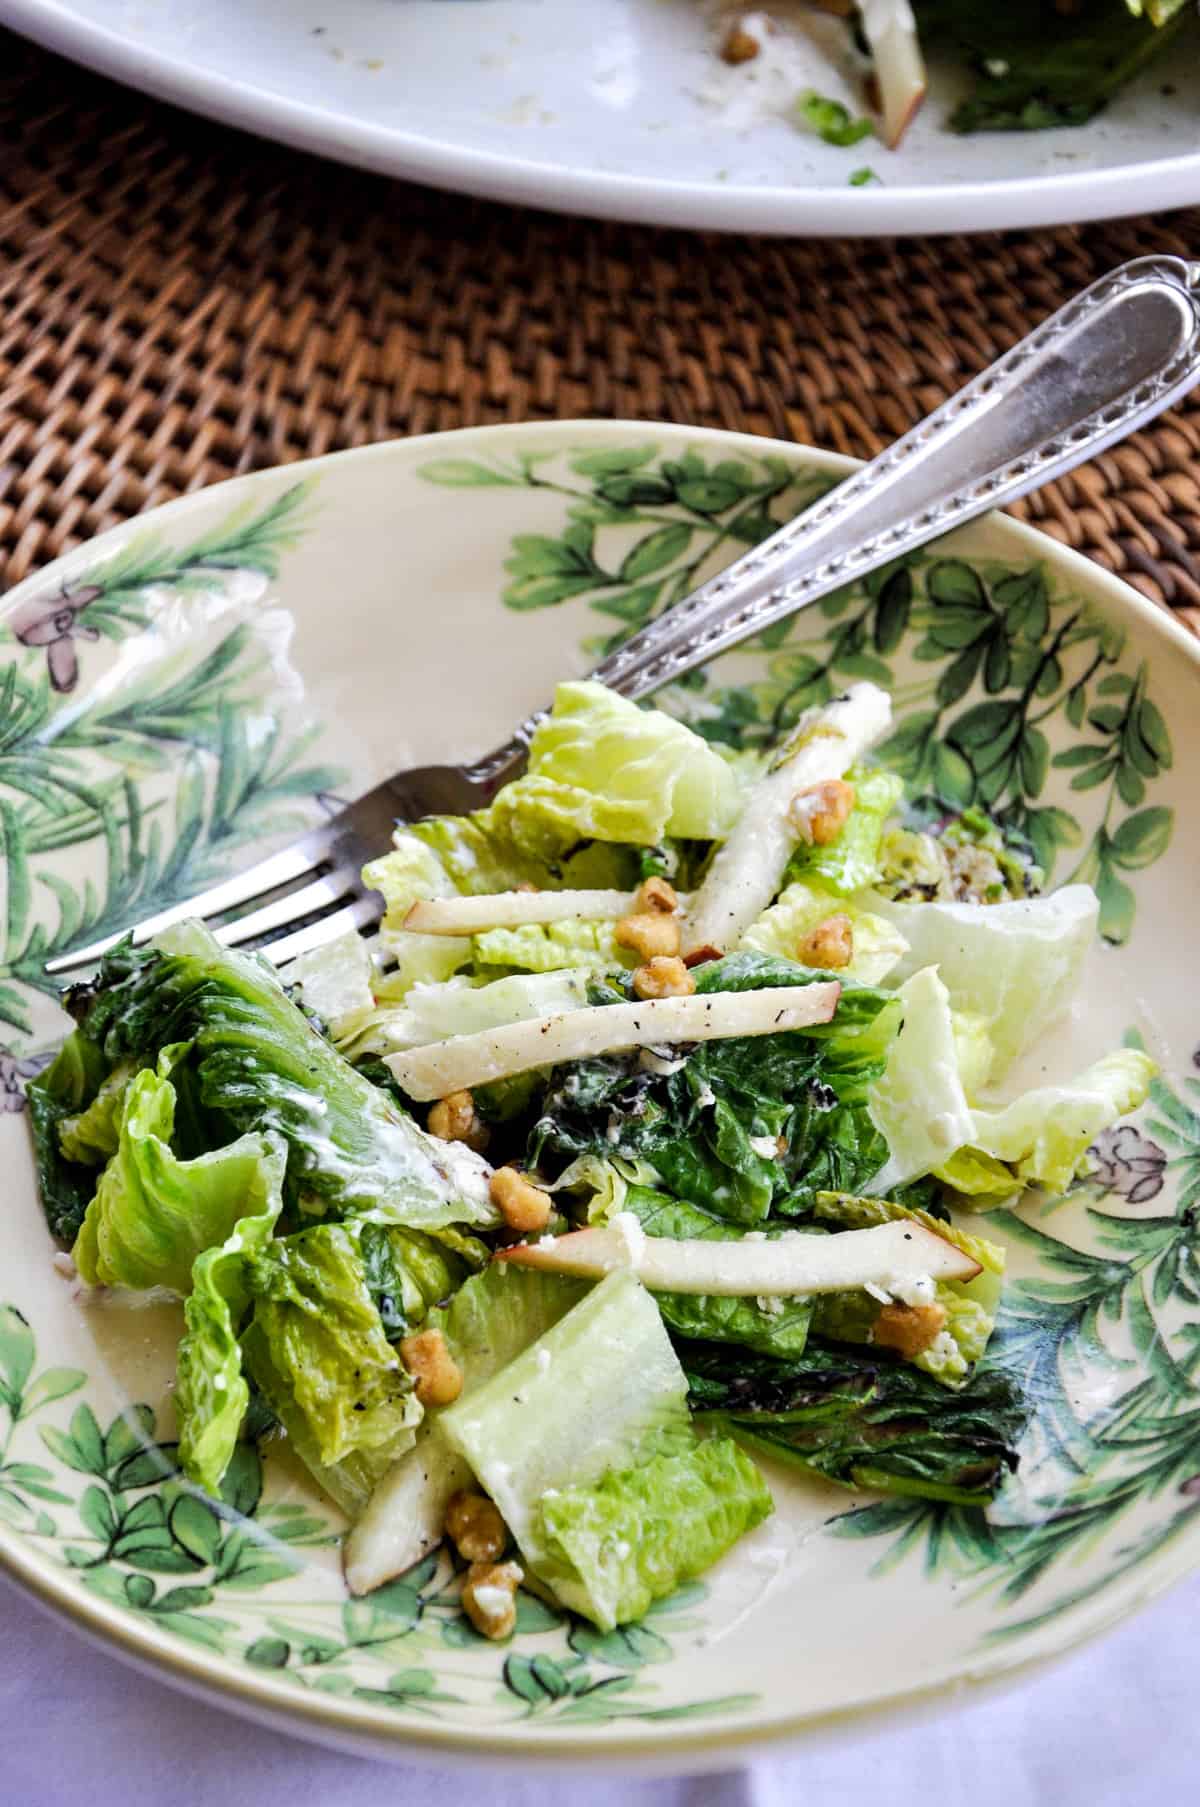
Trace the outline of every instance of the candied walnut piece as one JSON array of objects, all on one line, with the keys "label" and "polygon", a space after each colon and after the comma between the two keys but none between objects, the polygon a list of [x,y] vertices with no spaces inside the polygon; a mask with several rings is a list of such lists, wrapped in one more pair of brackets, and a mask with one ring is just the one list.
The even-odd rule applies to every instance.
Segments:
[{"label": "candied walnut piece", "polygon": [[806,787],[795,794],[788,808],[788,819],[802,841],[810,845],[826,846],[832,843],[840,833],[856,800],[855,786],[842,779],[827,779]]},{"label": "candied walnut piece", "polygon": [[501,1557],[508,1541],[508,1528],[494,1502],[482,1494],[461,1489],[451,1497],[446,1509],[445,1530],[463,1558],[472,1563],[492,1562]]},{"label": "candied walnut piece", "polygon": [[678,909],[679,899],[674,887],[664,878],[656,876],[644,881],[637,892],[634,909],[635,913],[640,914],[651,912],[672,913]]},{"label": "candied walnut piece", "polygon": [[658,956],[674,956],[679,954],[681,942],[679,921],[677,916],[656,910],[632,913],[618,920],[614,934],[618,944],[636,953],[644,963]]},{"label": "candied walnut piece", "polygon": [[462,1588],[461,1605],[471,1622],[482,1635],[493,1641],[502,1641],[511,1635],[515,1627],[516,1615],[515,1591],[523,1578],[523,1570],[516,1562],[501,1563],[472,1563]]},{"label": "candied walnut piece", "polygon": [[632,980],[633,989],[637,997],[644,1000],[690,995],[696,991],[695,980],[682,959],[675,956],[657,956],[635,970]]},{"label": "candied walnut piece", "polygon": [[488,1146],[490,1132],[476,1111],[472,1091],[464,1089],[449,1094],[432,1106],[427,1121],[429,1133],[441,1140],[462,1142],[479,1154]]},{"label": "candied walnut piece", "polygon": [[438,1329],[426,1329],[405,1337],[398,1346],[402,1362],[415,1381],[416,1397],[423,1406],[446,1406],[458,1398],[463,1386],[462,1372],[449,1350],[442,1332]]},{"label": "candied walnut piece", "polygon": [[802,937],[797,947],[797,958],[806,965],[820,969],[837,970],[847,967],[853,959],[853,930],[850,917],[840,911],[824,919]]},{"label": "candied walnut piece", "polygon": [[515,1168],[506,1167],[495,1170],[490,1179],[490,1197],[501,1212],[509,1228],[525,1234],[545,1229],[551,1216],[552,1202],[549,1194],[537,1187]]}]

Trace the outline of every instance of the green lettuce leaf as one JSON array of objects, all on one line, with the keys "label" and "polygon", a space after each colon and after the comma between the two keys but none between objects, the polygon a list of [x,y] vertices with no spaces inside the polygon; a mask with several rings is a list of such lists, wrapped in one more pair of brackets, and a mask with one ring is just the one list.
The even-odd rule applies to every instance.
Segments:
[{"label": "green lettuce leaf", "polygon": [[133,1076],[124,1095],[118,1146],[101,1175],[71,1254],[86,1284],[146,1289],[163,1287],[184,1298],[192,1288],[193,1265],[200,1253],[226,1241],[241,1217],[263,1212],[265,1139],[252,1132],[229,1145],[185,1162],[169,1146],[174,1125],[175,1091],[170,1080],[147,1068]]},{"label": "green lettuce leaf", "polygon": [[359,1248],[367,1288],[374,1302],[387,1338],[394,1340],[421,1325],[435,1306],[450,1299],[470,1273],[486,1266],[490,1256],[487,1247],[476,1239],[451,1230],[430,1233],[383,1224],[365,1223],[359,1235]]},{"label": "green lettuce leaf", "polygon": [[[395,833],[393,850],[368,863],[361,874],[365,885],[382,893],[386,909],[380,928],[380,951],[395,963],[396,971],[389,975],[389,996],[397,1001],[412,984],[436,982],[447,978],[468,961],[471,951],[469,939],[415,934],[405,930],[404,922],[414,902],[453,895],[466,888],[455,883],[434,847],[413,832],[401,829]],[[494,888],[508,888],[504,882]]]},{"label": "green lettuce leaf", "polygon": [[574,1483],[546,1491],[538,1503],[535,1532],[559,1598],[606,1630],[643,1616],[652,1603],[705,1572],[744,1534],[763,1521],[773,1509],[770,1493],[757,1468],[730,1437],[694,1441],[684,1448],[669,1447],[624,1470],[608,1472],[591,1484]]},{"label": "green lettuce leaf", "polygon": [[284,1426],[299,1455],[338,1502],[352,1511],[361,1507],[372,1486],[404,1450],[410,1447],[422,1415],[411,1380],[389,1340],[370,1290],[357,1238],[347,1226],[328,1223],[273,1242],[247,1264],[253,1315],[242,1340],[246,1364],[269,1405]]},{"label": "green lettuce leaf", "polygon": [[63,1119],[59,1125],[59,1142],[62,1154],[67,1161],[93,1166],[103,1165],[117,1152],[125,1095],[140,1066],[134,1061],[122,1061],[108,1074],[96,1095],[84,1110]]},{"label": "green lettuce leaf", "polygon": [[903,781],[889,772],[852,769],[847,776],[855,788],[855,803],[838,837],[827,846],[800,845],[788,866],[787,879],[819,883],[845,898],[875,883],[880,873],[879,855],[884,826],[903,794]]},{"label": "green lettuce leaf", "polygon": [[245,1131],[270,1131],[280,1135],[288,1148],[287,1198],[312,1214],[367,1212],[412,1227],[435,1228],[448,1223],[493,1224],[497,1216],[487,1196],[487,1167],[461,1145],[435,1142],[402,1113],[385,1092],[348,1064],[290,1001],[273,971],[262,960],[222,948],[202,924],[186,921],[167,930],[144,948],[120,947],[107,956],[85,1002],[82,1029],[101,1048],[108,1063],[149,1057],[168,1044],[190,1041],[193,1049],[178,1073],[195,1090],[208,1117],[210,1147]]},{"label": "green lettuce leaf", "polygon": [[885,1071],[871,1086],[869,1105],[871,1120],[886,1142],[890,1156],[871,1181],[870,1191],[884,1194],[935,1169],[972,1138],[973,1121],[962,1082],[949,995],[936,970],[930,966],[909,978],[897,993],[903,1013],[903,1027],[888,1052]]},{"label": "green lettuce leaf", "polygon": [[66,1158],[60,1140],[62,1124],[77,1118],[97,1098],[111,1066],[99,1045],[77,1028],[67,1037],[51,1064],[28,1082],[26,1093],[41,1203],[51,1234],[62,1241],[74,1240],[95,1190],[95,1167]]},{"label": "green lettuce leaf", "polygon": [[[177,1353],[176,1403],[180,1466],[191,1481],[216,1498],[233,1454],[249,1401],[249,1389],[244,1376],[238,1331],[249,1303],[248,1263],[268,1246],[281,1210],[286,1148],[278,1138],[248,1136],[220,1155],[234,1157],[245,1173],[241,1212],[224,1242],[199,1254],[192,1271],[192,1288],[184,1305],[185,1331]],[[256,1166],[248,1166],[253,1142],[260,1144]]]},{"label": "green lettuce leaf", "polygon": [[532,973],[547,973],[560,969],[595,972],[619,972],[637,965],[637,957],[617,944],[615,922],[574,920],[547,924],[527,924],[517,928],[497,928],[475,936],[473,942],[473,956],[478,967],[516,968]]},{"label": "green lettuce leaf", "polygon": [[[802,1216],[819,1188],[860,1188],[887,1158],[887,1142],[871,1121],[867,1108],[868,1086],[883,1073],[883,1048],[894,1033],[900,1009],[886,992],[847,985],[832,1023],[809,1030],[704,1043],[689,1054],[611,1056],[575,1064],[554,1073],[529,1143],[529,1164],[540,1167],[556,1159],[569,1163],[586,1154],[646,1162],[664,1189],[729,1222],[753,1227],[773,1212]],[[747,950],[699,969],[698,993],[817,982],[828,976],[775,957]]]},{"label": "green lettuce leaf", "polygon": [[842,1486],[967,1506],[985,1505],[1018,1462],[1017,1449],[1033,1404],[1016,1377],[1000,1369],[981,1369],[963,1388],[950,1391],[913,1367],[889,1360],[883,1351],[852,1348],[827,1349],[812,1341],[800,1358],[782,1361],[695,1343],[681,1348],[692,1408],[718,1429],[728,1431],[764,1453]]},{"label": "green lettuce leaf", "polygon": [[293,960],[280,974],[285,986],[298,989],[305,1012],[321,1020],[334,1043],[340,1047],[354,1038],[359,1026],[376,1008],[372,986],[376,971],[365,942],[353,929]]},{"label": "green lettuce leaf", "polygon": [[908,903],[872,895],[869,906],[892,922],[910,945],[897,973],[903,979],[935,964],[954,1008],[984,1018],[995,1046],[997,1079],[1016,1055],[1035,1045],[1076,994],[1087,955],[1096,935],[1099,902],[1087,885],[1070,885],[1048,896],[983,905],[970,903]]},{"label": "green lettuce leaf", "polygon": [[682,723],[656,710],[641,709],[594,681],[559,684],[552,713],[538,728],[531,743],[527,775],[504,787],[488,814],[515,846],[534,859],[551,860],[582,839],[651,846],[667,836],[703,840],[721,839],[733,824],[738,809],[738,785],[732,770],[713,748]]},{"label": "green lettuce leaf", "polygon": [[775,902],[743,934],[741,947],[793,960],[802,938],[835,912],[849,916],[853,935],[853,957],[849,965],[832,976],[870,986],[878,985],[901,961],[908,947],[899,931],[886,919],[862,908],[851,898],[841,897],[817,882],[795,882],[789,885]]},{"label": "green lettuce leaf", "polygon": [[998,1110],[976,1110],[970,1140],[972,1148],[1011,1166],[1022,1184],[1039,1186],[1050,1192],[1064,1192],[1085,1162],[1087,1150],[1100,1132],[1143,1104],[1158,1069],[1155,1063],[1139,1049],[1120,1049],[1104,1057],[1067,1084],[1032,1089]]}]

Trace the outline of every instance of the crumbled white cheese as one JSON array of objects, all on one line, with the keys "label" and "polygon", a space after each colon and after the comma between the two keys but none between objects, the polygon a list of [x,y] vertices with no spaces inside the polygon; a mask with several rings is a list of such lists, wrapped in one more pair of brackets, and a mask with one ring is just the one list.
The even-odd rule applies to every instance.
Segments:
[{"label": "crumbled white cheese", "polygon": [[749,1145],[756,1154],[765,1159],[778,1159],[779,1154],[778,1137],[766,1135],[764,1136],[753,1136],[749,1138]]},{"label": "crumbled white cheese", "polygon": [[710,1085],[704,1083],[696,1095],[696,1104],[703,1109],[716,1103],[716,1096]]},{"label": "crumbled white cheese", "polygon": [[552,1359],[550,1350],[544,1347],[539,1347],[535,1354],[535,1364],[539,1372],[543,1374],[548,1371],[551,1365]]},{"label": "crumbled white cheese", "polygon": [[902,1273],[887,1276],[885,1283],[887,1289],[895,1299],[908,1306],[913,1307],[930,1305],[936,1301],[936,1283],[929,1275],[906,1277]]},{"label": "crumbled white cheese", "polygon": [[778,1295],[760,1295],[755,1298],[755,1303],[763,1314],[770,1317],[782,1315],[785,1309],[785,1299]]},{"label": "crumbled white cheese", "polygon": [[610,1228],[614,1231],[623,1247],[631,1266],[636,1265],[644,1251],[646,1239],[645,1233],[639,1221],[632,1212],[623,1211],[614,1215],[610,1223]]},{"label": "crumbled white cheese", "polygon": [[939,1364],[954,1361],[958,1354],[957,1344],[948,1330],[942,1330],[924,1350],[922,1354]]}]

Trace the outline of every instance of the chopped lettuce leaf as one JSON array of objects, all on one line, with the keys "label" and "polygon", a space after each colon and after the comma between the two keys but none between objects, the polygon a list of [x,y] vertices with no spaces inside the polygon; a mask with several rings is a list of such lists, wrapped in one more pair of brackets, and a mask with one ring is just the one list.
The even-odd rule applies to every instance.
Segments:
[{"label": "chopped lettuce leaf", "polygon": [[789,885],[775,902],[744,932],[741,948],[795,960],[803,938],[833,913],[845,914],[850,918],[853,940],[853,958],[835,976],[871,986],[877,985],[893,970],[908,949],[901,933],[886,919],[861,908],[853,899],[843,898],[814,881],[798,881]]},{"label": "chopped lettuce leaf", "polygon": [[82,1027],[111,1062],[147,1056],[186,1037],[194,1044],[182,1071],[193,1079],[208,1117],[211,1141],[218,1144],[245,1130],[276,1131],[288,1146],[287,1198],[313,1214],[362,1212],[423,1229],[452,1223],[493,1224],[497,1216],[487,1194],[488,1167],[461,1144],[440,1143],[425,1135],[381,1090],[345,1061],[287,997],[273,970],[255,957],[222,948],[202,924],[192,921],[172,926],[143,948],[120,947],[106,957],[87,1001]]},{"label": "chopped lettuce leaf", "polygon": [[380,930],[380,950],[396,962],[397,973],[389,975],[389,996],[397,998],[413,983],[445,980],[470,958],[470,939],[412,934],[403,927],[412,904],[421,899],[454,895],[459,886],[448,875],[436,849],[405,829],[396,831],[393,850],[368,863],[361,874],[365,885],[382,893],[386,908]]},{"label": "chopped lettuce leaf", "polygon": [[1158,1067],[1147,1055],[1136,1049],[1121,1049],[1104,1057],[1067,1084],[1034,1088],[1000,1109],[976,1111],[970,1142],[974,1148],[1014,1167],[1018,1180],[1056,1193],[1066,1189],[1084,1162],[1087,1150],[1100,1132],[1143,1104]]},{"label": "chopped lettuce leaf", "polygon": [[60,1149],[65,1160],[92,1166],[103,1165],[117,1152],[125,1095],[139,1068],[137,1061],[121,1061],[107,1076],[96,1095],[84,1110],[62,1120],[58,1132]]},{"label": "chopped lettuce leaf", "polygon": [[351,1035],[364,1014],[373,1011],[375,1003],[372,987],[374,967],[366,944],[356,931],[352,930],[297,958],[280,974],[285,986],[298,988],[304,1010],[322,1021],[335,1045],[341,1046]]},{"label": "chopped lettuce leaf", "polygon": [[935,963],[954,1007],[985,1018],[996,1050],[996,1079],[1018,1053],[1034,1045],[1074,998],[1086,957],[1096,935],[1099,903],[1089,885],[1071,885],[1048,896],[983,905],[968,903],[907,903],[872,895],[868,906],[895,924],[910,946],[898,972],[903,979]]},{"label": "chopped lettuce leaf", "polygon": [[738,787],[732,771],[718,753],[683,723],[652,709],[642,709],[594,681],[560,683],[551,714],[538,728],[531,743],[527,775],[502,788],[489,815],[517,848],[532,858],[551,861],[581,839],[651,846],[667,835],[686,839],[717,840],[728,832],[737,813]]},{"label": "chopped lettuce leaf", "polygon": [[284,1425],[300,1456],[338,1501],[357,1501],[411,1443],[422,1414],[411,1380],[389,1340],[369,1287],[357,1239],[348,1227],[327,1223],[275,1241],[250,1261],[248,1270],[253,1316],[242,1341],[247,1365],[272,1410]]},{"label": "chopped lettuce leaf", "polygon": [[[446,1506],[453,1493],[472,1484],[471,1469],[440,1435],[438,1409],[431,1408],[416,1431],[414,1444],[383,1477],[347,1538],[343,1562],[350,1591],[358,1595],[405,1571],[442,1540]],[[490,1266],[467,1280],[445,1306],[429,1313],[428,1324],[441,1330],[463,1377],[464,1399],[562,1319],[585,1296],[587,1285],[573,1279]]]},{"label": "chopped lettuce leaf", "polygon": [[64,1041],[53,1061],[27,1083],[26,1097],[33,1140],[41,1205],[51,1233],[60,1240],[71,1241],[78,1232],[95,1189],[94,1168],[66,1158],[60,1144],[61,1125],[84,1111],[97,1096],[111,1066],[98,1045],[77,1027]]},{"label": "chopped lettuce leaf", "polygon": [[189,1161],[180,1160],[169,1146],[174,1125],[175,1091],[170,1080],[147,1068],[134,1075],[124,1095],[118,1146],[101,1175],[71,1254],[86,1284],[146,1289],[163,1287],[184,1298],[191,1290],[193,1263],[202,1252],[224,1242],[240,1218],[263,1211],[263,1164],[266,1142],[257,1132]]},{"label": "chopped lettuce leaf", "polygon": [[487,1247],[476,1239],[451,1230],[430,1233],[391,1225],[367,1223],[360,1230],[359,1247],[365,1279],[387,1337],[393,1340],[420,1326],[435,1306],[451,1297],[472,1270],[485,1267],[490,1256]]},{"label": "chopped lettuce leaf", "polygon": [[903,794],[903,782],[893,774],[882,771],[852,769],[847,775],[855,790],[855,802],[840,833],[830,845],[801,845],[795,850],[788,868],[788,878],[820,883],[841,897],[849,897],[875,883],[879,876],[879,850],[885,824]]},{"label": "chopped lettuce leaf", "polygon": [[595,972],[618,972],[638,964],[635,955],[617,944],[615,922],[574,920],[489,930],[474,937],[472,954],[479,967],[511,967],[534,973],[548,973],[562,968]]},{"label": "chopped lettuce leaf", "polygon": [[[846,986],[833,1021],[823,1027],[709,1042],[667,1058],[620,1055],[574,1063],[555,1072],[529,1145],[530,1164],[541,1167],[549,1156],[571,1161],[582,1155],[647,1162],[668,1191],[727,1221],[753,1226],[773,1210],[794,1216],[804,1213],[818,1187],[861,1188],[887,1158],[887,1144],[867,1114],[867,1087],[883,1072],[883,1048],[894,1033],[900,1007],[883,991]],[[697,995],[810,984],[826,976],[778,958],[746,950],[698,969]]]},{"label": "chopped lettuce leaf", "polygon": [[691,1434],[686,1405],[686,1383],[653,1300],[629,1273],[613,1273],[593,1288],[566,1316],[483,1384],[473,1389],[440,1416],[440,1431],[467,1462],[497,1504],[530,1567],[567,1603],[587,1613],[589,1603],[579,1598],[571,1572],[552,1560],[538,1511],[547,1489],[596,1482],[605,1472],[632,1467],[663,1432],[688,1442]]},{"label": "chopped lettuce leaf", "polygon": [[643,1616],[654,1601],[673,1592],[683,1582],[705,1573],[741,1536],[771,1515],[771,1494],[755,1466],[730,1437],[666,1447],[625,1470],[611,1470],[590,1484],[571,1483],[543,1492],[537,1507],[535,1535],[558,1597],[605,1630]]},{"label": "chopped lettuce leaf", "polygon": [[1008,1200],[1023,1189],[1023,1183],[1009,1166],[975,1148],[961,1148],[934,1170],[935,1177],[958,1194],[971,1200],[976,1210],[983,1210]]},{"label": "chopped lettuce leaf", "polygon": [[884,1194],[937,1168],[972,1137],[972,1118],[961,1079],[949,995],[936,970],[930,966],[907,980],[897,993],[903,1010],[903,1024],[888,1053],[885,1072],[871,1087],[869,1098],[870,1119],[886,1140],[890,1157],[870,1182],[870,1191]]},{"label": "chopped lettuce leaf", "polygon": [[951,1023],[954,1046],[961,1083],[968,1101],[972,1101],[988,1082],[995,1060],[995,1051],[986,1019],[976,1013],[951,1009]]},{"label": "chopped lettuce leaf", "polygon": [[[257,1167],[242,1195],[243,1210],[223,1243],[200,1254],[193,1267],[192,1289],[185,1303],[185,1331],[177,1353],[176,1405],[180,1466],[194,1484],[216,1497],[233,1453],[249,1400],[249,1389],[244,1377],[238,1331],[249,1302],[248,1263],[268,1246],[281,1210],[286,1148],[277,1137],[263,1136]],[[249,1136],[217,1156],[230,1156],[257,1139]]]}]

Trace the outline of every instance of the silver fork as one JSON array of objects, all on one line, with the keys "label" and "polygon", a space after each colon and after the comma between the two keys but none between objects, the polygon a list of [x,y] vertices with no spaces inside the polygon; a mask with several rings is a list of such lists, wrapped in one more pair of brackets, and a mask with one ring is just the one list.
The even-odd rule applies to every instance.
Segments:
[{"label": "silver fork", "polygon": [[[619,647],[591,675],[627,697],[640,698],[832,591],[992,508],[1001,507],[1119,441],[1177,401],[1200,379],[1200,264],[1162,255],[1128,262],[1084,291],[880,456]],[[133,926],[135,942],[186,916],[205,918],[228,946],[254,944],[279,965],[349,929],[368,931],[382,915],[382,900],[362,886],[361,865],[387,847],[393,826],[429,815],[477,810],[522,769],[543,710],[520,724],[507,742],[471,765],[416,767],[383,782],[323,826],[232,878]],[[122,937],[112,936],[53,960],[45,970],[56,975],[86,966]]]}]

